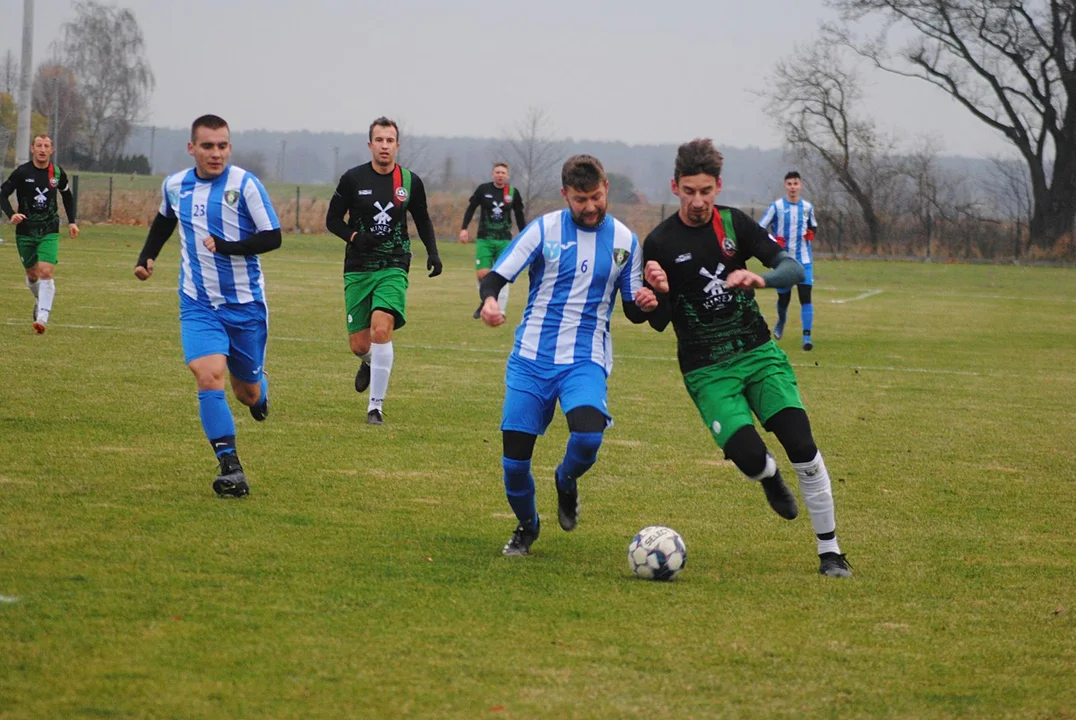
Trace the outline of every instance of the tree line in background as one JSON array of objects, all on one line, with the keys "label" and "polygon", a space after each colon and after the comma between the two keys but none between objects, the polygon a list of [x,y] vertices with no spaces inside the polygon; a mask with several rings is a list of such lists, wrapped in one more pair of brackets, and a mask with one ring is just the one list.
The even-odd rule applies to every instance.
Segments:
[{"label": "tree line in background", "polygon": [[[810,196],[821,211],[842,218],[841,225],[875,252],[911,234],[925,239],[927,251],[939,228],[965,226],[967,234],[1026,233],[1029,246],[1046,252],[1060,244],[1070,253],[1076,209],[1076,4],[1071,0],[931,0],[825,0],[840,19],[819,26],[819,39],[778,62],[765,95],[767,112],[785,136],[789,158],[804,172]],[[129,11],[88,0],[77,1],[73,18],[52,47],[52,58],[37,69],[34,84],[34,128],[49,127],[69,165],[104,171],[149,172],[151,162],[142,154],[123,155],[136,122],[143,116],[154,82],[138,23]],[[907,140],[885,128],[864,110],[863,66],[923,81],[944,93],[1011,143],[1012,155],[992,158],[984,180],[948,168],[940,144],[930,139]],[[555,198],[559,185],[559,167],[573,141],[558,139],[547,110],[529,107],[495,147],[490,160],[504,160],[512,166],[512,181],[529,199]],[[401,122],[401,160],[441,190],[468,192],[476,177],[458,172],[456,157],[432,152],[427,139],[409,134],[405,120]],[[670,162],[651,162],[646,178],[627,172],[610,173],[614,202],[645,202],[635,184],[658,189],[667,183]],[[263,151],[237,149],[234,160],[262,176],[287,181],[287,153],[283,141],[274,168]],[[11,92],[18,74],[10,51],[0,65],[0,125],[15,130]],[[334,146],[331,181],[352,164],[366,161],[360,146],[342,158]],[[880,30],[871,36],[862,34],[872,19]],[[726,179],[726,199],[739,201]]]},{"label": "tree line in background", "polygon": [[[148,158],[123,154],[132,130],[145,116],[149,100],[155,85],[154,75],[145,56],[145,44],[139,24],[131,11],[91,0],[77,0],[73,5],[74,17],[62,26],[60,35],[50,46],[48,59],[36,68],[33,81],[32,132],[49,132],[57,149],[57,159],[70,167],[93,171],[135,173],[150,173]],[[10,151],[16,129],[3,110],[10,104],[12,108],[20,70],[13,54],[9,50],[0,62],[0,114],[0,119],[10,138],[0,138],[5,157]]]}]

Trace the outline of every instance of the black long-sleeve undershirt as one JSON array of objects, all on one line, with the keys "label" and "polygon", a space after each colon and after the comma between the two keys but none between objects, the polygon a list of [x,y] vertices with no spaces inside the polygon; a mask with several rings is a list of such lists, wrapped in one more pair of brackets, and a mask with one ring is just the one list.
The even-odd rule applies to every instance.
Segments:
[{"label": "black long-sleeve undershirt", "polygon": [[[247,256],[260,254],[277,249],[282,245],[282,235],[279,228],[259,232],[243,241],[229,242],[214,236],[216,252],[223,255],[234,255]],[[145,244],[135,266],[145,267],[147,260],[156,258],[178,225],[177,218],[169,218],[158,213],[150,227]]]}]

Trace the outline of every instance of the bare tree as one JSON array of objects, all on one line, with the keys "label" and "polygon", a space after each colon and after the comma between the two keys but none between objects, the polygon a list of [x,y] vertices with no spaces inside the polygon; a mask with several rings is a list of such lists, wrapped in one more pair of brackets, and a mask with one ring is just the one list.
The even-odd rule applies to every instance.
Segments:
[{"label": "bare tree", "polygon": [[8,50],[0,62],[0,92],[14,96],[18,87],[19,79],[19,66],[14,54],[11,50]]},{"label": "bare tree", "polygon": [[49,132],[57,149],[57,157],[63,156],[68,157],[75,148],[77,135],[85,120],[85,105],[78,88],[78,82],[73,72],[60,64],[53,62],[39,66],[35,75],[33,91],[33,111],[49,118]]},{"label": "bare tree", "polygon": [[502,160],[510,165],[513,183],[521,190],[526,203],[553,197],[560,186],[559,169],[563,159],[559,143],[554,139],[551,119],[546,111],[540,108],[530,107],[516,126],[514,132],[506,135],[500,150],[503,156]]},{"label": "bare tree", "polygon": [[804,162],[822,164],[846,194],[862,219],[872,250],[878,252],[883,238],[883,219],[889,197],[896,187],[902,171],[896,155],[896,140],[880,131],[872,120],[856,115],[862,96],[859,81],[854,71],[848,70],[837,52],[828,46],[819,45],[808,48],[797,48],[792,57],[778,63],[764,96],[768,99],[767,112],[784,133],[786,141],[802,156]]},{"label": "bare tree", "polygon": [[1019,258],[1022,241],[1022,227],[1029,227],[1033,217],[1034,199],[1026,164],[1019,160],[1010,158],[992,157],[990,161],[995,171],[983,180],[983,188],[989,196],[993,198],[995,212],[1001,218],[1013,224],[1013,256]]},{"label": "bare tree", "polygon": [[[827,4],[839,11],[844,24],[826,28],[827,38],[847,45],[887,72],[924,81],[947,93],[979,120],[1004,135],[1027,164],[1034,201],[1030,231],[1032,242],[1045,248],[1072,231],[1076,212],[1076,3],[1071,0],[933,0],[828,0]],[[859,37],[852,25],[871,15],[884,20],[883,30],[873,37]],[[912,30],[913,39],[892,53],[890,31]]]},{"label": "bare tree", "polygon": [[108,165],[121,154],[133,124],[142,119],[151,93],[155,85],[154,75],[145,58],[144,40],[138,22],[130,10],[103,5],[93,0],[77,0],[74,4],[75,18],[64,25],[60,48],[65,66],[72,69],[79,81],[79,87],[86,104],[86,129],[90,157],[95,164]]}]

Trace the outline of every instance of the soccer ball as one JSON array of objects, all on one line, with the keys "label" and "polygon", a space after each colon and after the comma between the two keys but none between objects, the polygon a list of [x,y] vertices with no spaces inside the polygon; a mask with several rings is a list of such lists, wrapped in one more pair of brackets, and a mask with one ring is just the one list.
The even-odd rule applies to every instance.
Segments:
[{"label": "soccer ball", "polygon": [[630,569],[637,577],[652,580],[671,581],[682,571],[686,563],[686,547],[680,535],[672,529],[664,526],[649,526],[639,531],[630,542],[628,549],[628,560]]}]

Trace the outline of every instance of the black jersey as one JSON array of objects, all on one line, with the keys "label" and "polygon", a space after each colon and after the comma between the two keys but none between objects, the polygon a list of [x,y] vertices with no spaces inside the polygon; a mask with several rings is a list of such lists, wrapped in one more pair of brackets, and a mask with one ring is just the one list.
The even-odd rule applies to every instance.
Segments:
[{"label": "black jersey", "polygon": [[492,181],[478,186],[471,197],[462,224],[462,229],[466,229],[470,222],[476,209],[481,208],[477,238],[492,240],[511,240],[513,236],[511,223],[512,219],[510,213],[514,213],[518,229],[522,231],[525,225],[524,206],[522,196],[517,189],[508,184],[498,189]]},{"label": "black jersey", "polygon": [[[62,196],[65,211],[69,223],[76,223],[74,202],[66,172],[61,168],[51,163],[45,168],[39,168],[32,162],[28,162],[14,169],[0,187],[0,208],[10,217],[17,212],[26,216],[26,220],[16,226],[16,235],[27,236],[41,236],[59,233],[59,217],[57,195]],[[14,191],[19,209],[12,208],[9,198]]]},{"label": "black jersey", "polygon": [[[410,191],[406,190],[402,180],[393,173],[384,174],[376,173],[371,162],[349,169],[342,177],[330,202],[326,218],[327,229],[348,242],[345,257],[344,272],[365,272],[391,267],[410,268],[411,246],[406,217],[407,211],[411,214],[420,238],[431,256],[437,254],[433,225],[429,216],[424,186],[418,175],[410,173]],[[354,241],[350,241],[352,233],[358,233]]]},{"label": "black jersey", "polygon": [[733,270],[745,268],[748,258],[755,257],[768,267],[775,267],[782,249],[763,228],[738,209],[715,206],[715,221],[699,227],[687,226],[676,213],[656,227],[644,241],[644,261],[657,260],[668,277],[670,291],[653,321],[671,320],[678,340],[678,358],[682,373],[722,362],[765,343],[770,339],[769,329],[758,307],[753,289],[727,289],[724,282]]}]

